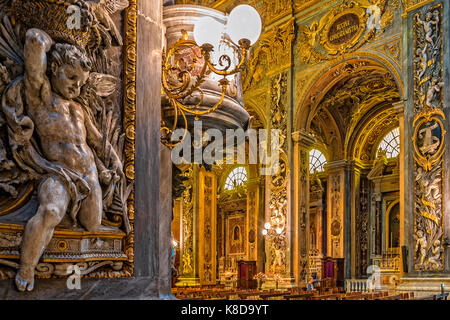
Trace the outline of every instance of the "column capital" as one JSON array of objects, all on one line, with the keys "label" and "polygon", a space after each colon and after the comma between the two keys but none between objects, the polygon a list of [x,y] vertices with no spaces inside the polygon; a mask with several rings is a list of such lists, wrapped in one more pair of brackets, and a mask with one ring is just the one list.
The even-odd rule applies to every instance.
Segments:
[{"label": "column capital", "polygon": [[351,160],[347,160],[341,159],[343,160],[340,160],[329,162],[324,165],[326,170],[329,172],[332,172],[340,170],[352,169],[352,168],[358,171],[360,171],[365,168],[365,166],[361,161],[356,159]]},{"label": "column capital", "polygon": [[309,148],[313,146],[316,142],[316,139],[311,135],[307,133],[306,132],[304,129],[300,129],[302,130],[294,132],[292,134],[292,138],[295,144],[299,144],[301,146],[305,148]]}]

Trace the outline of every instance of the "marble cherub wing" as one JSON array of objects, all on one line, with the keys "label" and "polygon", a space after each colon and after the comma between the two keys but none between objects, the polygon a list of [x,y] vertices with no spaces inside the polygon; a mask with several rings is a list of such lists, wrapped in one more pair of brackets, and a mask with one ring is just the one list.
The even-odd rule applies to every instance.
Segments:
[{"label": "marble cherub wing", "polygon": [[78,100],[84,108],[87,115],[95,125],[103,137],[103,155],[94,154],[103,191],[103,222],[108,225],[116,225],[110,221],[115,221],[122,220],[127,234],[130,230],[130,225],[128,220],[127,205],[127,200],[131,192],[132,185],[127,186],[125,176],[120,177],[111,168],[112,151],[118,155],[120,161],[124,164],[123,154],[125,135],[120,133],[120,115],[108,106],[106,99],[116,91],[120,79],[110,75],[92,72]]}]

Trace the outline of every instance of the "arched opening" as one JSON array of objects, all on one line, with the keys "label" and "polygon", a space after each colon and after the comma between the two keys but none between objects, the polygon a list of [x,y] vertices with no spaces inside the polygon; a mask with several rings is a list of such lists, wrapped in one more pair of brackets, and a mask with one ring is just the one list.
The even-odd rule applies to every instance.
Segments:
[{"label": "arched opening", "polygon": [[[385,61],[371,57],[367,57],[362,56],[358,59],[350,58],[323,69],[312,82],[308,90],[300,101],[301,105],[296,113],[296,125],[298,130],[302,130],[315,138],[316,143],[313,149],[320,149],[320,154],[315,151],[310,155],[309,196],[310,237],[309,241],[310,257],[317,256],[318,228],[317,210],[319,202],[316,190],[320,189],[325,199],[320,205],[324,227],[322,231],[323,236],[322,253],[324,257],[335,259],[334,263],[343,263],[346,278],[366,276],[368,267],[372,264],[380,265],[391,243],[386,232],[387,205],[399,200],[399,175],[398,156],[400,152],[401,135],[398,114],[394,107],[402,95],[402,88],[399,76],[394,67]],[[319,268],[312,262],[308,271],[313,275]],[[320,158],[329,160],[323,165]]]}]

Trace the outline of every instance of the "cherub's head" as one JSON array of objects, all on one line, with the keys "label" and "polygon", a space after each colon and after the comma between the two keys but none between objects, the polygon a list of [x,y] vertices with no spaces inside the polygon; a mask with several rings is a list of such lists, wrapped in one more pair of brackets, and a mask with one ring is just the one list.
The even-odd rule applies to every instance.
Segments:
[{"label": "cherub's head", "polygon": [[426,21],[430,21],[432,17],[432,13],[430,12],[429,11],[426,15]]},{"label": "cherub's head", "polygon": [[51,82],[53,90],[67,99],[73,99],[79,96],[81,91],[81,87],[85,84],[88,79],[92,64],[90,60],[87,56],[84,50],[74,45],[57,43],[54,47],[49,58],[51,74]]},{"label": "cherub's head", "polygon": [[420,238],[424,237],[423,236],[423,232],[420,230],[417,231],[417,236]]}]

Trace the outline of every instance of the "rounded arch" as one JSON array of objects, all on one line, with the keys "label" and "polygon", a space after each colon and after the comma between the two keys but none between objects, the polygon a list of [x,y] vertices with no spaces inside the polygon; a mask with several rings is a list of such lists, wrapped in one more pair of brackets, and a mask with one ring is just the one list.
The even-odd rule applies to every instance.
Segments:
[{"label": "rounded arch", "polygon": [[313,147],[313,148],[309,150],[309,173],[312,174],[317,170],[317,172],[323,172],[324,170],[324,166],[327,162],[327,159],[325,155],[319,148]]},{"label": "rounded arch", "polygon": [[394,128],[389,128],[385,133],[381,135],[380,139],[376,143],[373,152],[374,159],[377,154],[379,149],[384,150],[388,159],[392,158],[396,158],[400,153],[400,138],[399,125]]},{"label": "rounded arch", "polygon": [[241,167],[245,169],[247,180],[250,178],[250,174],[249,167],[248,165],[236,164],[229,164],[231,165],[227,165],[227,167],[222,173],[219,179],[218,188],[218,193],[227,190],[225,187],[226,182],[230,175],[233,171],[234,170]]},{"label": "rounded arch", "polygon": [[253,119],[261,122],[263,128],[267,128],[268,127],[267,122],[266,115],[265,117],[265,112],[259,108],[257,104],[255,103],[250,99],[249,100],[245,100],[245,108],[250,115],[252,116],[256,116],[257,119]]},{"label": "rounded arch", "polygon": [[400,208],[400,201],[401,200],[397,199],[390,204],[386,210],[385,219],[385,226],[386,226],[385,230],[386,248],[390,249],[399,247],[400,230],[399,221],[394,221],[392,215],[396,215],[399,220]]},{"label": "rounded arch", "polygon": [[378,69],[387,71],[394,79],[400,94],[400,98],[404,96],[403,89],[403,84],[400,72],[394,64],[380,55],[367,52],[355,52],[344,57],[338,60],[335,60],[325,65],[310,82],[301,98],[299,100],[294,115],[294,131],[304,130],[308,133],[311,121],[315,114],[317,106],[327,92],[339,81],[352,72],[358,70],[379,68]]},{"label": "rounded arch", "polygon": [[373,149],[387,132],[398,126],[398,116],[391,102],[383,102],[376,105],[371,108],[358,123],[353,130],[349,138],[345,149],[348,150],[348,157],[366,161],[373,158]]},{"label": "rounded arch", "polygon": [[398,115],[395,111],[392,105],[388,103],[384,103],[376,106],[368,112],[364,119],[359,124],[355,129],[350,139],[348,146],[349,154],[352,158],[364,161],[368,161],[375,158],[375,150],[383,137],[390,131],[399,125]]}]

